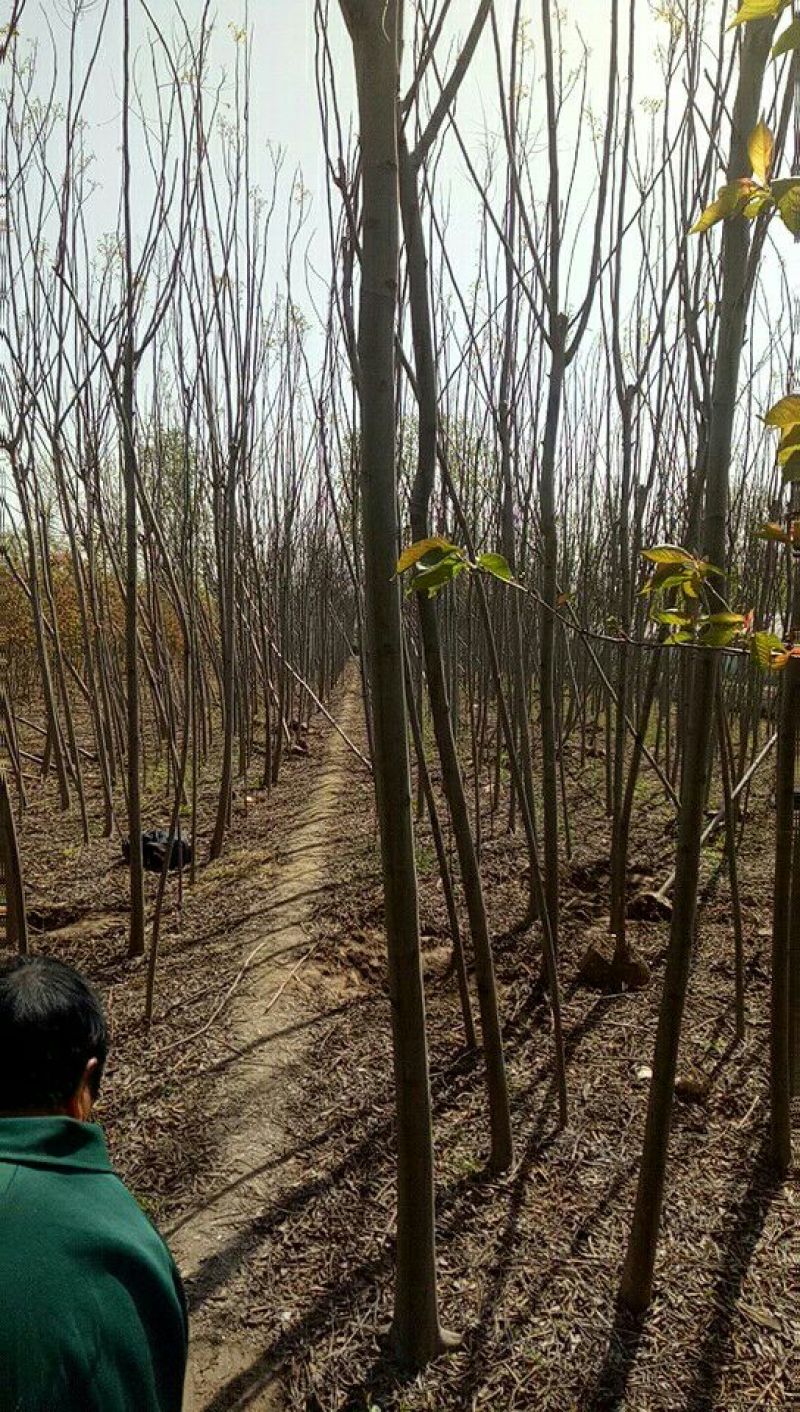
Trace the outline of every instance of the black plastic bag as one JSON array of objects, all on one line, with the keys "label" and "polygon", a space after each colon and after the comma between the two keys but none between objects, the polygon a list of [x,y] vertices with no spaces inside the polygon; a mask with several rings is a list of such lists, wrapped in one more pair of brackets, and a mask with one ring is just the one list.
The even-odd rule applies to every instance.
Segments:
[{"label": "black plastic bag", "polygon": [[[152,829],[141,834],[143,864],[144,870],[158,872],[162,869],[169,837],[168,832],[162,829]],[[192,862],[192,852],[191,845],[183,839],[174,838],[168,867],[172,870],[186,866]],[[130,862],[130,842],[125,838],[122,842],[122,854],[126,862]]]}]

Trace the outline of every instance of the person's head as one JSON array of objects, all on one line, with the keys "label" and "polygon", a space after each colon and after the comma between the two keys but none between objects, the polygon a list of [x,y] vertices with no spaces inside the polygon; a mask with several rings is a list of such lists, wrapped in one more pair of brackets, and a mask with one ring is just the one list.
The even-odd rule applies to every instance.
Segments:
[{"label": "person's head", "polygon": [[75,970],[56,959],[41,957],[21,957],[0,967],[0,1116],[63,1114],[86,1122],[98,1093],[107,1052],[107,1027],[102,1005],[93,990]]}]

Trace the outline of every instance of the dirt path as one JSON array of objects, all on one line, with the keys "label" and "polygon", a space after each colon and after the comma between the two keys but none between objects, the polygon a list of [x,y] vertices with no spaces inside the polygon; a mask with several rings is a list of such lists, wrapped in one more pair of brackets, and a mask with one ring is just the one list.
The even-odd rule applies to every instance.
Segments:
[{"label": "dirt path", "polygon": [[[226,1313],[237,1300],[237,1284],[246,1264],[251,1235],[260,1215],[300,1173],[302,1156],[283,1122],[294,1075],[313,1061],[313,1019],[323,1002],[321,991],[303,983],[313,976],[313,944],[310,927],[320,893],[326,886],[328,860],[335,845],[347,746],[331,727],[315,787],[292,830],[278,868],[255,865],[250,893],[252,918],[241,933],[242,965],[247,967],[232,1001],[231,1028],[235,1050],[209,1089],[207,1121],[218,1134],[215,1189],[193,1203],[165,1233],[186,1282],[193,1320],[185,1412],[215,1412],[242,1406],[276,1412],[287,1406],[279,1384],[267,1382],[255,1392],[246,1375],[258,1361],[264,1339],[259,1340],[257,1311],[253,1311],[254,1335],[229,1337],[225,1334]],[[357,723],[361,708],[357,673],[346,684],[336,714],[348,735]],[[243,1402],[235,1387],[240,1376],[251,1388]]]}]

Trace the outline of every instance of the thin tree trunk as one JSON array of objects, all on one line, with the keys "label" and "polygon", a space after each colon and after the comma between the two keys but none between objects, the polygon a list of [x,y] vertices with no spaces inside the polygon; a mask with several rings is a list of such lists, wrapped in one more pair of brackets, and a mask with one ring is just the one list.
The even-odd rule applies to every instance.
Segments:
[{"label": "thin tree trunk", "polygon": [[395,1082],[397,1133],[397,1243],[392,1338],[397,1355],[405,1362],[418,1367],[440,1352],[447,1342],[439,1324],[436,1273],[432,1121],[413,830],[411,781],[404,685],[400,590],[394,571],[397,553],[396,486],[395,330],[399,259],[397,105],[399,24],[397,0],[339,0],[353,43],[360,125],[363,205],[363,233],[358,348],[360,370],[362,511],[366,610],[375,782],[382,852]]},{"label": "thin tree trunk", "polygon": [[[440,627],[435,603],[425,594],[416,594],[434,732],[442,768],[442,777],[455,837],[472,937],[486,1071],[491,1137],[490,1167],[497,1172],[509,1168],[513,1159],[510,1107],[496,984],[486,908],[461,767],[458,758],[443,660]],[[411,496],[411,524],[414,540],[422,540],[429,534],[429,507],[436,467],[437,429],[436,381],[427,281],[427,270],[416,174],[402,134],[399,143],[400,197],[409,273],[409,293],[416,366],[416,389],[419,406],[418,461]]]},{"label": "thin tree trunk", "polygon": [[429,822],[434,843],[450,927],[453,951],[453,966],[456,972],[467,1049],[475,1049],[476,1038],[470,1000],[467,971],[450,870],[430,774],[425,756],[424,745],[415,699],[413,682],[406,652],[405,657],[405,681],[408,712],[417,759],[421,797],[428,810]]},{"label": "thin tree trunk", "polygon": [[[703,813],[707,790],[718,659],[713,648],[697,652],[691,677],[688,707],[684,717],[685,741],[672,920],[636,1202],[621,1287],[621,1297],[633,1310],[642,1310],[650,1304],[663,1197],[677,1060],[695,927]],[[750,237],[746,221],[726,223],[723,240],[722,294],[709,430],[703,549],[711,562],[724,568],[732,433],[748,304],[747,272]],[[758,117],[763,76],[776,23],[765,21],[748,25],[742,43],[740,77],[733,111],[728,181],[751,173],[746,143]]]},{"label": "thin tree trunk", "polygon": [[127,794],[130,871],[130,921],[128,954],[132,959],[143,955],[145,950],[144,877],[141,832],[140,762],[141,750],[138,660],[138,541],[136,479],[136,453],[134,441],[134,297],[132,264],[131,187],[129,129],[130,35],[129,2],[124,0],[123,127],[122,159],[125,242],[125,283],[126,315],[123,356],[121,409],[122,413],[123,471],[125,506],[125,640],[127,739]]},{"label": "thin tree trunk", "polygon": [[6,934],[8,943],[16,946],[19,954],[28,954],[28,931],[21,863],[10,795],[4,771],[0,768],[0,875],[5,883],[6,901]]}]

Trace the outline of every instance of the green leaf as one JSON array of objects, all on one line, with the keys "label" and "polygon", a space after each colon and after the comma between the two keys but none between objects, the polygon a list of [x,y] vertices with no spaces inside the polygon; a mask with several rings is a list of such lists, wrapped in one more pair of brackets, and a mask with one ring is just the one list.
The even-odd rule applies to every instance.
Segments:
[{"label": "green leaf", "polygon": [[781,436],[777,452],[777,461],[779,465],[783,466],[791,459],[793,455],[800,447],[800,422],[785,428]]},{"label": "green leaf", "polygon": [[668,569],[664,575],[654,575],[653,584],[654,591],[663,592],[673,588],[685,589],[687,584],[691,581],[692,575],[691,571],[670,572]]},{"label": "green leaf", "polygon": [[769,426],[782,428],[792,426],[800,422],[800,395],[791,395],[783,398],[768,410],[764,418],[765,424]]},{"label": "green leaf", "polygon": [[794,452],[785,462],[782,467],[783,480],[785,484],[800,482],[800,450]]},{"label": "green leaf", "polygon": [[766,631],[760,631],[753,634],[750,643],[751,658],[763,670],[769,670],[772,664],[772,652],[784,652],[784,645],[782,640],[773,633]]},{"label": "green leaf", "polygon": [[777,58],[786,53],[800,48],[800,18],[793,20],[777,41],[772,51],[772,57]]},{"label": "green leaf", "polygon": [[692,621],[689,615],[683,614],[674,610],[664,610],[662,611],[655,611],[650,615],[654,621],[667,626],[685,627],[690,625]]},{"label": "green leaf", "polygon": [[723,648],[731,645],[737,635],[737,629],[731,626],[721,625],[715,625],[707,622],[700,631],[700,645],[704,647]]},{"label": "green leaf", "polygon": [[794,180],[776,202],[779,215],[784,224],[795,237],[800,233],[800,181]]},{"label": "green leaf", "polygon": [[465,570],[468,566],[460,551],[447,555],[431,568],[424,569],[413,578],[408,589],[409,594],[415,592],[427,592],[429,596],[433,596],[443,588],[453,581],[457,574]]},{"label": "green leaf", "polygon": [[488,552],[477,555],[476,564],[479,570],[490,574],[501,581],[513,584],[515,582],[509,565],[506,559],[501,553]]},{"label": "green leaf", "polygon": [[681,564],[677,566],[668,564],[658,565],[646,585],[646,591],[655,595],[661,595],[674,588],[683,590],[687,582],[694,578],[696,574],[694,560],[689,564]]},{"label": "green leaf", "polygon": [[658,565],[676,565],[683,564],[694,565],[694,558],[689,552],[678,546],[665,544],[641,551],[644,558]]},{"label": "green leaf", "polygon": [[706,620],[707,623],[715,625],[731,627],[741,627],[745,621],[745,616],[727,611],[722,611],[710,614]]},{"label": "green leaf", "polygon": [[754,176],[762,186],[766,185],[771,170],[774,152],[774,135],[762,119],[751,132],[748,142],[748,153]]},{"label": "green leaf", "polygon": [[763,212],[770,209],[774,204],[773,199],[769,191],[765,190],[757,192],[747,203],[743,208],[741,214],[748,219],[754,219]]},{"label": "green leaf", "polygon": [[462,553],[458,548],[445,538],[438,536],[417,541],[404,550],[397,562],[396,573],[402,574],[431,552],[435,550]]},{"label": "green leaf", "polygon": [[779,16],[791,1],[789,0],[744,0],[728,27],[729,29],[747,22]]},{"label": "green leaf", "polygon": [[679,630],[669,635],[664,641],[667,646],[672,645],[688,643],[695,641],[692,632],[685,630]]},{"label": "green leaf", "polygon": [[697,221],[690,229],[689,234],[698,234],[703,233],[715,224],[742,212],[751,200],[759,191],[759,185],[750,178],[740,178],[720,188],[717,198],[701,215]]},{"label": "green leaf", "polygon": [[703,233],[719,222],[725,219],[728,213],[721,201],[717,199],[706,208],[696,222],[690,228],[688,233],[691,235]]},{"label": "green leaf", "polygon": [[704,233],[716,224],[724,220],[729,213],[720,199],[717,199],[705,208],[698,220],[691,226],[688,233],[691,235]]},{"label": "green leaf", "polygon": [[776,178],[770,185],[770,191],[776,201],[780,200],[787,192],[800,185],[800,176],[795,175],[790,177]]}]

